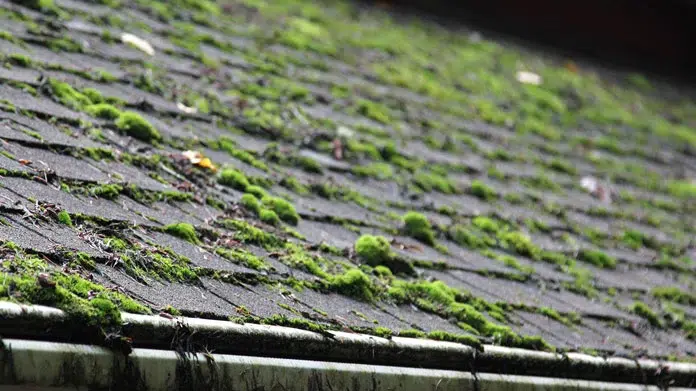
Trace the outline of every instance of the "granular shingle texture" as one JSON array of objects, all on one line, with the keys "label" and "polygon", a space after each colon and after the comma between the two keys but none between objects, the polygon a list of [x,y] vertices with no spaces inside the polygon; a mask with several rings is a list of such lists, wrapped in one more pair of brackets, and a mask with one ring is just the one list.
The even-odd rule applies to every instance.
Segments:
[{"label": "granular shingle texture", "polygon": [[[680,359],[696,354],[695,234],[696,220],[696,105],[689,94],[637,74],[613,72],[484,38],[477,33],[339,1],[280,0],[178,1],[132,0],[95,1],[53,0],[32,9],[8,0],[0,0],[0,241],[2,299],[57,306],[71,314],[118,327],[113,309],[143,313],[170,312],[235,321],[383,333],[547,350],[580,351],[595,354]],[[379,237],[380,252],[369,255],[355,244],[363,234]]]}]

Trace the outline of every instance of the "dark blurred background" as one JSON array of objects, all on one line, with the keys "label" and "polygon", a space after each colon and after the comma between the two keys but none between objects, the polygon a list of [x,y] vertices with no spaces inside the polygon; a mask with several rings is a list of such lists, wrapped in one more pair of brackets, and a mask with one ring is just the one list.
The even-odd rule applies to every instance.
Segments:
[{"label": "dark blurred background", "polygon": [[520,39],[558,51],[564,54],[581,56],[608,64],[681,81],[696,82],[696,0],[656,0],[642,1],[620,0],[530,0],[524,1],[496,0],[447,1],[443,0],[383,0],[376,3],[403,12],[418,12],[451,23],[464,23],[468,26],[486,32],[514,39]]}]

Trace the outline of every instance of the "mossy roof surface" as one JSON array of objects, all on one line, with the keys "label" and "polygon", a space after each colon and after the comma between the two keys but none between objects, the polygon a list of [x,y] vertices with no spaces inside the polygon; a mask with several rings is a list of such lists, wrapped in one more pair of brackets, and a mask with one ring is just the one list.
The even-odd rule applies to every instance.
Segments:
[{"label": "mossy roof surface", "polygon": [[[694,237],[696,209],[696,104],[678,89],[636,74],[597,71],[592,67],[486,39],[479,34],[338,1],[247,1],[53,0],[28,8],[17,2],[0,1],[0,229],[4,300],[54,305],[103,327],[119,327],[114,310],[145,313],[164,312],[245,322],[270,323],[317,330],[351,328],[358,331],[540,349],[680,359],[696,353],[696,318]],[[390,250],[354,249],[361,234],[386,237]],[[539,75],[539,85],[520,82],[520,71]]]}]

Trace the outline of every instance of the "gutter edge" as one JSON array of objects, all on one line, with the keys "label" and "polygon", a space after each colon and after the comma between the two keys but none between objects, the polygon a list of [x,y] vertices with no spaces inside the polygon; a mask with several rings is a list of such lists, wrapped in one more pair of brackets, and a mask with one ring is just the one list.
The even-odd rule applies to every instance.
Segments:
[{"label": "gutter edge", "polygon": [[[693,387],[696,383],[696,364],[680,362],[665,362],[649,359],[631,359],[619,357],[602,358],[580,353],[553,353],[486,345],[483,352],[477,352],[471,347],[457,343],[413,338],[395,337],[388,339],[370,335],[333,331],[324,334],[281,326],[236,323],[228,321],[180,317],[169,319],[157,316],[122,313],[123,335],[132,338],[135,350],[143,348],[194,353],[205,351],[212,345],[218,353],[247,356],[324,361],[344,364],[349,363],[463,371],[479,374],[517,375],[597,381],[603,381],[662,386],[666,384],[677,387]],[[48,329],[60,333],[67,333],[54,342],[74,341],[74,327],[64,312],[56,308],[0,301],[0,334],[8,338],[44,340]]]}]

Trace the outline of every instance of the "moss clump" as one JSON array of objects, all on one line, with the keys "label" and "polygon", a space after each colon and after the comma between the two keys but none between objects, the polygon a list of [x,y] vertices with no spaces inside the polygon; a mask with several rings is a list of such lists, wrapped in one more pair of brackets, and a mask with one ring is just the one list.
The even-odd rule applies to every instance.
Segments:
[{"label": "moss clump", "polygon": [[358,113],[383,124],[388,124],[391,122],[391,118],[389,114],[389,109],[385,106],[381,104],[371,101],[365,99],[361,99],[357,102],[356,109],[357,113]]},{"label": "moss clump", "polygon": [[642,302],[634,302],[633,306],[631,307],[631,311],[637,315],[645,319],[652,325],[656,327],[661,327],[662,325],[660,320],[658,316],[649,306]]},{"label": "moss clump", "polygon": [[236,248],[235,249],[217,248],[215,251],[215,253],[237,264],[242,264],[253,269],[258,270],[267,270],[272,267],[269,265],[260,258],[249,252],[245,250]]},{"label": "moss clump", "polygon": [[266,196],[267,196],[267,194],[266,190],[259,186],[255,185],[251,185],[247,187],[246,186],[245,192],[248,193],[253,194],[256,198],[261,199]]},{"label": "moss clump", "polygon": [[696,198],[696,183],[687,181],[673,180],[668,183],[667,186],[670,193],[676,197],[688,199],[689,198]]},{"label": "moss clump", "polygon": [[473,180],[470,187],[469,193],[479,198],[487,201],[496,198],[496,193],[493,189],[486,185],[482,182],[478,180]]},{"label": "moss clump", "polygon": [[321,174],[323,171],[321,164],[314,159],[310,157],[306,156],[301,156],[296,159],[296,164],[300,166],[304,171],[311,173]]},{"label": "moss clump", "polygon": [[649,237],[641,232],[636,230],[629,229],[624,232],[622,239],[622,241],[632,249],[636,250],[644,246],[650,248],[657,249],[659,246],[657,242],[653,239]]},{"label": "moss clump", "polygon": [[617,262],[615,258],[610,256],[603,252],[598,250],[582,249],[578,254],[578,259],[595,265],[602,268],[608,268],[612,269],[616,268]]},{"label": "moss clump", "polygon": [[538,259],[541,253],[541,249],[532,243],[531,239],[526,235],[520,232],[512,231],[514,232],[506,232],[500,236],[501,244],[506,248],[513,251],[518,254],[529,257],[533,259]]},{"label": "moss clump", "polygon": [[297,225],[300,219],[299,215],[292,204],[286,200],[278,197],[267,196],[262,198],[262,203],[274,211],[278,216],[282,220],[289,224],[293,225]]},{"label": "moss clump", "polygon": [[122,112],[114,106],[107,103],[100,103],[86,106],[85,110],[89,115],[100,118],[111,120],[115,120],[121,116]]},{"label": "moss clump", "polygon": [[234,219],[227,219],[217,222],[222,226],[233,231],[235,239],[243,243],[248,243],[257,245],[269,250],[274,250],[283,245],[283,240],[276,236],[263,230],[253,226],[247,222]]},{"label": "moss clump", "polygon": [[115,122],[116,128],[137,139],[148,142],[155,140],[160,140],[162,137],[158,130],[153,127],[150,123],[137,113],[133,112],[122,112]]},{"label": "moss clump", "polygon": [[174,316],[180,316],[182,315],[181,311],[174,307],[170,305],[166,305],[165,307],[161,309],[161,312],[167,313]]},{"label": "moss clump", "polygon": [[57,214],[57,218],[60,223],[69,226],[73,227],[73,223],[69,214],[64,209]]},{"label": "moss clump", "polygon": [[278,215],[273,210],[265,209],[261,209],[259,213],[259,217],[261,221],[267,224],[272,225],[277,225],[280,223],[280,219]]},{"label": "moss clump", "polygon": [[406,234],[422,242],[431,246],[435,244],[435,236],[430,223],[426,217],[419,213],[411,211],[406,213],[403,217],[404,226],[404,230]]},{"label": "moss clump", "polygon": [[79,92],[67,83],[58,81],[54,79],[49,79],[49,85],[53,95],[59,102],[75,110],[81,110],[86,106],[93,104],[89,97]]},{"label": "moss clump", "polygon": [[419,171],[414,174],[413,181],[414,184],[425,192],[430,192],[434,190],[446,194],[454,194],[459,191],[454,183],[444,176],[439,174],[430,172]]},{"label": "moss clump", "polygon": [[472,224],[476,227],[480,229],[485,232],[492,233],[496,233],[501,230],[501,226],[497,221],[487,217],[483,216],[477,216],[472,220]]},{"label": "moss clump", "polygon": [[483,249],[491,245],[495,244],[495,240],[487,237],[485,234],[478,233],[468,228],[461,225],[454,225],[448,229],[448,237],[454,241],[459,245],[474,249]]},{"label": "moss clump", "polygon": [[393,332],[391,329],[384,327],[376,327],[374,330],[374,334],[383,338],[390,339],[392,338]]},{"label": "moss clump", "polygon": [[363,177],[372,177],[379,180],[384,180],[392,178],[394,174],[394,171],[391,165],[387,163],[379,163],[374,163],[364,166],[356,166],[352,168],[352,171],[355,175]]},{"label": "moss clump", "polygon": [[483,351],[483,346],[478,338],[474,336],[461,334],[455,334],[440,330],[434,330],[427,334],[428,338],[440,341],[457,342],[474,348],[479,351]]},{"label": "moss clump", "polygon": [[105,185],[94,186],[89,189],[90,193],[95,196],[107,199],[116,199],[123,190],[123,187],[117,184],[103,184]]},{"label": "moss clump", "polygon": [[15,54],[10,54],[9,57],[8,57],[12,64],[17,65],[23,67],[30,67],[32,63],[32,61],[28,56],[14,53]]},{"label": "moss clump", "polygon": [[248,210],[258,215],[261,209],[261,206],[259,200],[252,194],[244,194],[241,199],[241,204]]},{"label": "moss clump", "polygon": [[191,224],[187,223],[175,223],[166,226],[163,228],[164,232],[180,238],[189,242],[197,245],[201,243],[196,232],[196,230]]},{"label": "moss clump", "polygon": [[330,285],[334,290],[342,294],[356,298],[365,301],[373,301],[375,288],[372,282],[368,276],[360,270],[355,268],[348,270],[342,274],[337,275],[331,278]]},{"label": "moss clump", "polygon": [[385,238],[381,236],[363,235],[355,242],[355,250],[358,257],[367,264],[371,266],[386,269],[385,271],[375,270],[377,273],[386,275],[387,277],[393,273],[400,273],[414,275],[415,271],[409,262],[397,256],[391,250],[390,242]]},{"label": "moss clump", "polygon": [[393,256],[389,242],[384,236],[363,235],[355,242],[355,251],[358,256],[369,265],[374,266],[382,264]]},{"label": "moss clump", "polygon": [[222,170],[217,182],[225,186],[233,188],[240,191],[244,191],[250,186],[249,182],[247,178],[242,172],[232,168],[226,168]]},{"label": "moss clump", "polygon": [[667,287],[656,287],[652,289],[651,293],[655,298],[667,300],[681,304],[688,305],[696,306],[696,295],[688,292],[685,292],[678,288],[669,286]]},{"label": "moss clump", "polygon": [[422,331],[414,329],[405,329],[407,330],[403,330],[399,331],[398,335],[399,337],[412,338],[425,338],[427,334]]}]

